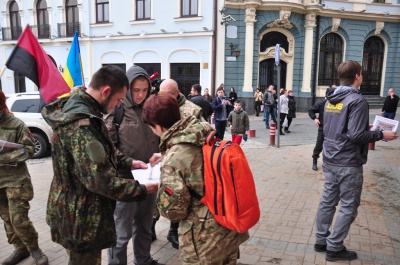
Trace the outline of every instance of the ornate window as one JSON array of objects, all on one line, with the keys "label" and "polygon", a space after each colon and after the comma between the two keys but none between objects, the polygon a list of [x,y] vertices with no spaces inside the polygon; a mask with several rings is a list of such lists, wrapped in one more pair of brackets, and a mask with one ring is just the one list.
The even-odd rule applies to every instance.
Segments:
[{"label": "ornate window", "polygon": [[280,44],[280,48],[284,49],[286,53],[288,53],[289,45],[289,43],[286,36],[283,34],[279,32],[270,32],[266,34],[265,34],[262,39],[260,45],[260,52],[265,52],[268,48],[277,46],[276,45],[276,44]]},{"label": "ornate window", "polygon": [[363,70],[363,83],[361,86],[361,90],[363,94],[368,95],[378,95],[380,92],[382,72],[382,68],[384,56],[384,42],[378,37],[374,36],[367,39],[364,45],[363,52],[362,68]]},{"label": "ornate window", "polygon": [[108,23],[109,21],[109,1],[107,0],[96,0],[96,23]]},{"label": "ornate window", "polygon": [[151,1],[149,0],[137,0],[136,3],[136,19],[139,20],[144,20],[151,19]]},{"label": "ornate window", "polygon": [[48,13],[46,0],[39,0],[37,3],[36,7],[37,11],[37,22],[38,34],[38,38],[49,38],[50,36],[50,30]]},{"label": "ornate window", "polygon": [[318,81],[318,85],[325,85],[329,86],[333,84],[339,84],[337,69],[343,58],[343,41],[339,35],[334,33],[330,33],[322,37],[320,44],[319,64]]},{"label": "ornate window", "polygon": [[14,40],[18,39],[22,32],[21,21],[21,20],[19,12],[19,7],[15,0],[10,3],[9,10],[10,18],[11,32],[11,36],[13,40]]},{"label": "ornate window", "polygon": [[69,38],[70,37],[74,36],[75,31],[79,31],[79,12],[77,4],[77,0],[66,0],[66,34]]},{"label": "ornate window", "polygon": [[187,17],[194,16],[198,16],[198,0],[181,0],[181,17]]}]

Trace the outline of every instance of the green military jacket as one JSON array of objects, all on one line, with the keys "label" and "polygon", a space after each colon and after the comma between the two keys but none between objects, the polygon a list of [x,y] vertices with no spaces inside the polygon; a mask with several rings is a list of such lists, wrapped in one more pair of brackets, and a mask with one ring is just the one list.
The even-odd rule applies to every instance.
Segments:
[{"label": "green military jacket", "polygon": [[116,200],[130,202],[144,199],[147,195],[145,185],[139,185],[137,181],[119,178],[117,176],[117,168],[122,167],[127,169],[131,167],[132,159],[125,156],[117,157],[115,148],[108,135],[106,127],[102,118],[101,107],[98,102],[83,90],[69,98],[59,99],[44,107],[42,111],[43,116],[53,129],[52,152],[54,175],[50,189],[47,208],[47,222],[51,228],[52,240],[69,249],[81,252],[86,252],[103,249],[115,245],[116,239],[116,234],[113,214]]},{"label": "green military jacket", "polygon": [[180,221],[179,228],[179,235],[181,258],[186,262],[192,263],[200,258],[201,264],[212,264],[210,263],[222,264],[220,261],[234,249],[238,248],[240,244],[249,238],[248,232],[241,234],[230,230],[218,224],[211,213],[206,206],[196,199],[191,197],[189,189],[193,190],[203,197],[204,193],[203,160],[202,147],[205,143],[207,133],[213,130],[210,124],[206,122],[201,122],[193,116],[190,116],[177,122],[161,136],[160,149],[164,156],[161,166],[161,182],[156,203],[161,215],[173,221]]},{"label": "green military jacket", "polygon": [[19,186],[24,183],[31,183],[31,180],[25,161],[31,157],[34,153],[34,148],[33,137],[25,124],[19,119],[8,113],[0,114],[0,140],[6,141],[8,142],[22,144],[22,148],[12,151],[6,152],[6,148],[0,145],[0,163],[0,188],[16,186]]}]

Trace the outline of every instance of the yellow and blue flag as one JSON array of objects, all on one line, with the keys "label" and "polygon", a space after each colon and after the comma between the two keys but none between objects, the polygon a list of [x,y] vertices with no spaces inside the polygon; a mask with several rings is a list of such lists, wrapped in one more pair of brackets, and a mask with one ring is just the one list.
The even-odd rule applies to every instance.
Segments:
[{"label": "yellow and blue flag", "polygon": [[72,88],[78,86],[84,86],[83,79],[83,73],[81,57],[80,52],[80,48],[78,38],[78,32],[75,32],[74,38],[69,52],[66,65],[64,68],[63,73],[63,77],[66,82],[70,88]]}]

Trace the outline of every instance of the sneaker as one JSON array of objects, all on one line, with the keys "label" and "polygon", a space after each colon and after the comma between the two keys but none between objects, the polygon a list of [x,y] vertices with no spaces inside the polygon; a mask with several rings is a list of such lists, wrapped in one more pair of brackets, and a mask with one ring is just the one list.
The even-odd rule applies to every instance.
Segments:
[{"label": "sneaker", "polygon": [[27,258],[31,255],[30,254],[26,247],[22,247],[15,250],[14,251],[8,258],[3,261],[2,265],[14,265]]},{"label": "sneaker", "polygon": [[31,255],[34,260],[36,265],[48,265],[48,259],[46,255],[44,254],[40,248],[39,248],[36,250],[31,252]]},{"label": "sneaker", "polygon": [[350,251],[345,248],[340,251],[331,251],[327,250],[326,253],[326,260],[329,261],[333,261],[348,260],[352,260],[357,259],[357,253],[353,251]]},{"label": "sneaker", "polygon": [[325,252],[326,250],[326,245],[316,244],[314,244],[314,250],[317,252]]},{"label": "sneaker", "polygon": [[317,165],[318,164],[313,164],[312,166],[312,170],[317,171],[318,170]]},{"label": "sneaker", "polygon": [[270,129],[270,127],[268,126],[266,126],[266,129]]}]

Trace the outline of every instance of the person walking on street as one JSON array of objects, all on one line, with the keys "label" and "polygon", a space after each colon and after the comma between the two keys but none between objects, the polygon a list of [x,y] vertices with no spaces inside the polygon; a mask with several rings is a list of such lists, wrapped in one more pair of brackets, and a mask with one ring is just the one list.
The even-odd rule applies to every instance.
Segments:
[{"label": "person walking on street", "polygon": [[267,88],[269,89],[264,93],[263,102],[264,100],[264,117],[265,121],[266,129],[270,129],[269,120],[269,116],[271,116],[275,124],[277,123],[276,118],[275,110],[276,106],[276,102],[274,92],[274,87],[275,86],[271,85]]},{"label": "person walking on street", "polygon": [[290,126],[292,122],[293,118],[296,118],[296,104],[294,95],[293,90],[288,90],[288,98],[289,100],[288,105],[289,109],[287,117],[288,123],[287,127],[284,128],[284,130],[286,133],[290,133],[291,132],[289,129]]},{"label": "person walking on street", "polygon": [[384,104],[382,108],[382,111],[381,115],[386,118],[393,119],[394,119],[396,114],[397,108],[399,102],[399,98],[396,94],[395,96],[395,90],[392,88],[391,87],[388,91],[388,95],[385,100]]},{"label": "person walking on street", "polygon": [[19,148],[7,150],[4,143],[0,149],[0,216],[4,223],[5,230],[9,244],[13,245],[15,249],[13,253],[3,261],[2,265],[12,265],[17,264],[31,255],[37,265],[48,265],[48,258],[39,247],[38,242],[38,234],[28,215],[30,207],[29,201],[33,199],[34,193],[30,175],[25,161],[33,156],[35,150],[34,139],[27,126],[19,119],[13,116],[7,107],[5,94],[0,89],[0,139],[7,142],[20,145]]},{"label": "person walking on street", "polygon": [[234,106],[234,104],[236,101],[238,97],[236,92],[235,91],[234,87],[231,87],[230,89],[229,98],[230,104],[228,109],[228,113],[226,114],[230,115],[228,114],[233,110]]},{"label": "person walking on street", "polygon": [[156,192],[159,185],[155,183],[142,185],[133,179],[118,178],[117,169],[129,170],[139,168],[148,168],[144,162],[135,160],[117,151],[108,134],[107,128],[103,120],[103,114],[108,113],[124,99],[127,92],[128,79],[124,71],[117,66],[107,65],[95,72],[87,89],[79,88],[77,92],[67,97],[60,98],[45,106],[42,110],[42,114],[47,123],[53,128],[52,149],[52,157],[54,174],[50,189],[47,207],[47,215],[46,220],[50,228],[52,240],[66,248],[69,256],[69,265],[92,264],[101,264],[101,250],[116,245],[116,233],[113,215],[115,207],[115,201],[143,201],[147,195]]},{"label": "person walking on street", "polygon": [[254,115],[258,117],[260,112],[263,99],[263,95],[259,88],[257,88],[255,94],[254,93],[255,107],[255,112],[257,113]]},{"label": "person walking on street", "polygon": [[201,86],[198,84],[196,84],[192,86],[191,91],[191,97],[190,101],[197,105],[198,106],[202,109],[203,118],[208,122],[213,112],[213,109],[211,104],[202,96],[201,95]]},{"label": "person walking on street", "polygon": [[283,132],[283,125],[286,117],[287,117],[289,110],[289,100],[287,90],[282,88],[280,91],[281,95],[280,96],[280,104],[279,108],[280,112],[280,135],[285,135]]},{"label": "person walking on street", "polygon": [[[325,105],[324,120],[324,130],[325,140],[323,144],[323,169],[325,177],[324,187],[316,218],[315,227],[316,242],[313,249],[318,252],[326,251],[326,261],[352,260],[357,258],[357,253],[346,249],[343,243],[348,234],[351,223],[355,220],[360,202],[363,180],[363,164],[367,163],[368,143],[383,139],[388,140],[393,140],[397,138],[396,132],[388,131],[369,131],[369,107],[367,102],[358,91],[363,80],[362,67],[357,61],[344,61],[338,67],[338,74],[340,85],[329,98]],[[340,206],[332,232],[330,230],[335,212],[340,200]]]},{"label": "person walking on street", "polygon": [[161,166],[161,181],[157,199],[157,206],[163,216],[175,222],[179,221],[179,234],[180,258],[183,264],[236,264],[239,253],[239,246],[249,238],[249,232],[239,233],[226,228],[217,223],[207,206],[190,195],[189,188],[202,196],[204,195],[203,157],[202,150],[207,134],[213,129],[209,123],[200,121],[193,116],[182,119],[180,113],[177,99],[166,93],[161,92],[157,95],[152,95],[145,103],[142,115],[143,119],[161,139],[160,148],[163,155]]},{"label": "person walking on street", "polygon": [[213,104],[215,123],[215,128],[219,135],[220,139],[224,139],[225,130],[227,123],[227,113],[230,102],[224,95],[224,91],[222,86],[217,89],[217,95],[213,100]]},{"label": "person walking on street", "polygon": [[228,124],[231,130],[232,138],[232,142],[238,144],[239,146],[241,142],[244,134],[248,134],[250,125],[249,120],[248,114],[242,109],[242,105],[240,100],[237,100],[234,104],[234,110],[230,112],[229,116],[228,117]]},{"label": "person walking on street", "polygon": [[[333,92],[335,88],[330,87],[326,90],[326,94],[324,99],[323,100],[319,100],[314,104],[308,108],[308,113],[309,117],[313,120],[318,129],[318,133],[316,142],[315,146],[313,150],[312,159],[313,157],[312,169],[315,171],[319,170],[318,169],[317,165],[317,161],[323,149],[324,134],[323,131],[323,120],[325,104],[328,96],[333,93]],[[318,118],[316,115],[318,112]]]},{"label": "person walking on street", "polygon": [[[141,116],[143,105],[145,101],[151,93],[151,83],[147,72],[139,66],[133,65],[126,73],[129,83],[128,91],[119,108],[115,108],[108,114],[104,116],[109,135],[117,149],[136,160],[138,160],[148,163],[153,155],[159,152],[159,137],[153,133],[149,126],[142,121]],[[141,264],[145,265],[158,264],[152,257],[150,253],[153,233],[155,228],[153,225],[153,210],[155,206],[156,193],[148,194],[145,200],[138,202],[123,202],[117,201],[114,216],[117,240],[117,245],[108,249],[108,265],[127,264],[127,245],[132,237],[132,242],[134,257],[134,264]],[[133,177],[131,170],[118,169],[118,176],[127,179],[132,179]]]}]

